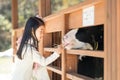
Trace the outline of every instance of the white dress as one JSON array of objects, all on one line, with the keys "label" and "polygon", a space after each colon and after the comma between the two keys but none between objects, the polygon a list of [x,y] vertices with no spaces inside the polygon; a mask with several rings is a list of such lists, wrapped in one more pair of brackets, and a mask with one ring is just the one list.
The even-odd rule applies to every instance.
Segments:
[{"label": "white dress", "polygon": [[14,70],[12,74],[12,80],[31,80],[32,76],[33,68],[33,63],[35,62],[39,64],[40,64],[40,68],[38,69],[39,71],[38,70],[39,79],[36,80],[50,80],[49,77],[46,66],[54,61],[60,56],[59,54],[55,52],[48,57],[46,58],[42,57],[44,56],[39,55],[39,52],[34,48],[32,47],[31,49],[30,45],[26,45],[23,49],[22,55],[23,53],[24,55],[24,51],[26,51],[23,59],[21,60],[16,57]]}]

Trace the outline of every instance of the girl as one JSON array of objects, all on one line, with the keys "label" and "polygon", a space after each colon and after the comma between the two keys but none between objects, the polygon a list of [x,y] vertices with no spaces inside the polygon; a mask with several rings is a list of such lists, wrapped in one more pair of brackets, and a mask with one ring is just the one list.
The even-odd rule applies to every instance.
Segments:
[{"label": "girl", "polygon": [[54,61],[60,56],[61,50],[60,48],[51,55],[49,57],[45,58],[39,53],[37,47],[38,49],[38,44],[40,41],[40,40],[44,33],[44,21],[41,19],[37,17],[30,17],[26,23],[22,39],[17,52],[17,56],[15,62],[15,71],[14,69],[12,80],[31,80],[32,76],[32,74],[33,64],[35,63],[39,64],[39,73],[40,79],[38,80],[50,80],[48,74],[46,67],[46,66]]}]

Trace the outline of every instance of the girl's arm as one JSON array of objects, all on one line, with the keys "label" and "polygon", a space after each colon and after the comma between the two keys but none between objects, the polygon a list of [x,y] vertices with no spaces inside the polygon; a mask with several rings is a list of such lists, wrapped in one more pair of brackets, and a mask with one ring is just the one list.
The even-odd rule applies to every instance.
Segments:
[{"label": "girl's arm", "polygon": [[45,66],[48,65],[54,61],[60,56],[61,50],[60,48],[52,54],[46,58],[40,55],[40,53],[36,50],[34,49],[32,50],[33,54],[33,62],[40,64],[41,66]]}]

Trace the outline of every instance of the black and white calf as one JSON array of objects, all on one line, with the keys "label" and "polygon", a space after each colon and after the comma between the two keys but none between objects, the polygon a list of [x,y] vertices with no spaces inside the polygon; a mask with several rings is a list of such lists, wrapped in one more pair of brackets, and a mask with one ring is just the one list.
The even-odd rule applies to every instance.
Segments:
[{"label": "black and white calf", "polygon": [[62,41],[63,44],[66,49],[81,49],[96,50],[103,50],[103,37],[104,39],[103,34],[103,27],[101,26],[97,26],[95,27],[87,27],[83,28],[73,29],[71,30],[67,33],[66,34],[63,38]]},{"label": "black and white calf", "polygon": [[[103,31],[104,33],[103,29],[103,25],[98,25],[100,26],[89,27],[74,29],[71,30],[67,33],[66,34],[63,38],[62,41],[63,44],[66,49],[77,49],[92,50],[102,50],[104,49],[103,40],[104,40],[103,37],[104,39]],[[94,78],[98,78],[103,77],[103,59],[99,58],[86,56],[84,55],[85,57],[82,57],[82,58],[82,60],[79,59],[78,64],[78,73],[81,74]],[[81,57],[82,56],[83,56],[82,54],[81,56],[80,54],[80,59]]]}]

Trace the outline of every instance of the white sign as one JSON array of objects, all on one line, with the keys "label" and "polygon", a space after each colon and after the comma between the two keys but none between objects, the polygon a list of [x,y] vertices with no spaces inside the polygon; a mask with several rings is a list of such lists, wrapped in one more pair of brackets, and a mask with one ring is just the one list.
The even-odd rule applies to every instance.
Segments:
[{"label": "white sign", "polygon": [[95,25],[94,24],[94,6],[93,6],[83,9],[83,26]]}]

